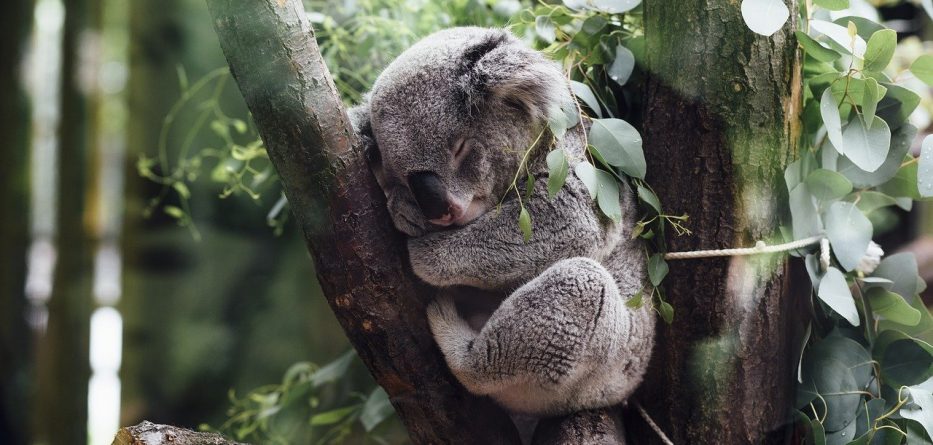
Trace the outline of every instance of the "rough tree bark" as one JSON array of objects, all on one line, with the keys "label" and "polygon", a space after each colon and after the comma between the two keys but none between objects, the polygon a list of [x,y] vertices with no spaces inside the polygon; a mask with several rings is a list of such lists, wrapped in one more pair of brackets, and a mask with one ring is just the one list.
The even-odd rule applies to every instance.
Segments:
[{"label": "rough tree bark", "polygon": [[[737,0],[647,0],[644,4],[645,30],[650,77],[645,97],[645,143],[651,182],[669,213],[688,213],[693,236],[668,236],[669,251],[680,251],[748,246],[776,235],[783,192],[783,167],[792,158],[799,133],[800,69],[793,33],[794,20],[770,38],[753,34],[744,24]],[[726,444],[782,442],[793,389],[793,345],[788,334],[792,325],[792,296],[788,295],[783,255],[680,261],[672,264],[665,288],[676,313],[672,326],[661,326],[648,380],[637,396],[675,443],[713,443]],[[796,0],[787,0],[792,17],[796,17]],[[655,437],[642,429],[638,435]]]},{"label": "rough tree bark", "polygon": [[307,241],[324,294],[360,357],[384,389],[415,443],[517,443],[517,435],[507,415],[488,400],[471,396],[453,379],[432,339],[424,315],[424,306],[431,293],[417,283],[407,266],[406,249],[401,236],[391,227],[383,197],[365,163],[332,80],[322,59],[300,0],[207,0],[221,46],[282,182],[293,213]]}]

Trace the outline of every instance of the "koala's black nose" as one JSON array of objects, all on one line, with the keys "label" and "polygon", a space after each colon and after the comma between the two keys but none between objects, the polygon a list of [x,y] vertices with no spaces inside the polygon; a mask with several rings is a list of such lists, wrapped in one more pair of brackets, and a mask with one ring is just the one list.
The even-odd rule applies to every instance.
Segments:
[{"label": "koala's black nose", "polygon": [[447,192],[445,187],[438,176],[432,172],[417,172],[409,175],[409,185],[422,212],[427,219],[438,219],[449,213],[449,204],[447,200]]}]

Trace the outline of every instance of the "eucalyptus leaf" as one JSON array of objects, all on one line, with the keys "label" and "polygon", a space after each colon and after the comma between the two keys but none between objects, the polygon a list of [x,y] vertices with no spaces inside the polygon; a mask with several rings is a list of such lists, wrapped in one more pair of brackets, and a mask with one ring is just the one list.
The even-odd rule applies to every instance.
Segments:
[{"label": "eucalyptus leaf", "polygon": [[854,119],[848,124],[843,133],[844,152],[845,156],[861,169],[870,172],[876,171],[884,162],[890,149],[891,133],[887,124],[880,118],[875,116],[870,129],[859,119]]},{"label": "eucalyptus leaf", "polygon": [[674,316],[674,312],[673,308],[669,303],[665,301],[661,301],[658,308],[659,314],[665,322],[669,325],[672,323]]},{"label": "eucalyptus leaf", "polygon": [[602,212],[611,219],[617,222],[621,220],[622,215],[619,198],[619,184],[611,174],[601,169],[597,169],[596,174],[598,190],[596,199],[599,207]]},{"label": "eucalyptus leaf", "polygon": [[538,15],[535,20],[535,31],[538,37],[548,43],[553,43],[556,39],[556,26],[549,16],[545,15]]},{"label": "eucalyptus leaf", "polygon": [[597,197],[598,188],[597,169],[591,164],[585,160],[576,165],[574,169],[575,174],[583,183],[587,189],[592,199],[596,199]]},{"label": "eucalyptus leaf", "polygon": [[610,13],[617,14],[627,12],[633,9],[641,4],[641,0],[589,0],[596,9]]},{"label": "eucalyptus leaf", "polygon": [[824,220],[826,229],[826,233],[836,257],[839,262],[846,271],[850,271],[854,269],[865,254],[872,236],[873,231],[871,223],[854,204],[847,202],[833,202],[826,211]]},{"label": "eucalyptus leaf", "polygon": [[845,146],[843,141],[842,126],[839,110],[839,103],[833,94],[831,88],[826,88],[823,93],[820,102],[820,109],[823,122],[827,130],[827,136],[832,144],[840,154],[845,154],[843,150]]},{"label": "eucalyptus leaf", "polygon": [[310,421],[310,425],[315,426],[321,426],[334,424],[339,422],[357,410],[358,406],[351,406],[347,407],[344,407],[317,414],[311,417]]},{"label": "eucalyptus leaf", "polygon": [[864,191],[859,193],[855,204],[863,213],[867,215],[880,208],[892,206],[896,204],[896,200],[892,197],[883,194],[883,193],[872,191]]},{"label": "eucalyptus leaf", "polygon": [[933,55],[925,54],[917,58],[910,66],[910,71],[919,79],[928,85],[933,86]]},{"label": "eucalyptus leaf", "polygon": [[884,29],[874,33],[868,41],[864,57],[864,69],[867,71],[879,72],[885,69],[892,59],[897,42],[897,34],[894,30],[888,29]]},{"label": "eucalyptus leaf", "polygon": [[595,113],[597,117],[602,117],[602,111],[599,102],[589,86],[583,83],[571,80],[571,88],[574,94],[579,98]]},{"label": "eucalyptus leaf", "polygon": [[518,224],[523,236],[523,241],[527,243],[531,239],[532,235],[532,223],[530,215],[526,208],[522,206],[519,213]]},{"label": "eucalyptus leaf", "polygon": [[825,46],[805,33],[800,31],[795,31],[798,42],[804,49],[808,55],[821,62],[831,62],[839,58],[841,54],[834,50]]},{"label": "eucalyptus leaf", "polygon": [[[879,343],[883,345],[884,351],[880,358],[881,372],[883,377],[889,380],[889,384],[909,386],[922,382],[929,377],[929,370],[933,362],[933,355],[931,355],[931,346],[920,340],[908,337],[896,331],[889,330],[881,332],[876,343],[876,347]],[[889,340],[883,336],[892,336],[891,333],[899,334],[891,341],[880,342],[880,340]]]},{"label": "eucalyptus leaf", "polygon": [[615,51],[615,56],[612,63],[607,69],[607,73],[611,79],[621,86],[626,84],[630,77],[635,67],[635,61],[634,54],[629,49],[622,45],[617,45]]},{"label": "eucalyptus leaf", "polygon": [[658,287],[669,272],[669,267],[662,253],[655,253],[649,258],[648,265],[648,271],[649,279],[653,286]]},{"label": "eucalyptus leaf", "polygon": [[916,127],[907,123],[893,132],[887,157],[882,165],[872,173],[861,169],[845,157],[840,157],[837,161],[836,171],[846,176],[856,188],[863,188],[874,187],[885,183],[896,175],[904,159],[917,132]]},{"label": "eucalyptus leaf", "polygon": [[867,290],[866,296],[870,303],[873,312],[895,323],[908,326],[915,326],[919,323],[921,316],[921,312],[910,306],[899,294],[876,287]]},{"label": "eucalyptus leaf", "polygon": [[887,88],[887,92],[883,99],[879,102],[877,110],[877,116],[882,118],[892,129],[896,129],[908,121],[909,116],[917,107],[920,103],[920,96],[908,89],[901,86],[889,83],[880,83]]},{"label": "eucalyptus leaf", "polygon": [[902,407],[898,413],[903,417],[918,422],[923,428],[929,438],[933,438],[933,385],[929,379],[923,383],[907,387],[910,398],[909,403]]},{"label": "eucalyptus leaf", "polygon": [[660,201],[654,193],[649,189],[639,184],[637,187],[637,193],[639,198],[653,208],[659,215],[662,211],[662,209]]},{"label": "eucalyptus leaf", "polygon": [[929,197],[933,197],[933,135],[927,135],[922,142],[920,155],[918,161],[917,182],[919,195],[924,198]]},{"label": "eucalyptus leaf", "polygon": [[618,167],[628,175],[635,178],[644,179],[646,172],[646,164],[642,146],[642,139],[637,130],[625,121],[618,119],[594,119],[589,134],[589,142],[597,148],[604,158],[610,165]]},{"label": "eucalyptus leaf", "polygon": [[742,16],[747,26],[755,33],[766,36],[770,36],[782,28],[787,21],[790,15],[790,11],[782,0],[742,0],[741,7]]},{"label": "eucalyptus leaf", "polygon": [[867,42],[860,36],[850,36],[848,29],[835,23],[815,19],[810,21],[810,25],[812,29],[826,36],[842,50],[859,58],[863,58],[867,47]]},{"label": "eucalyptus leaf", "polygon": [[791,213],[793,234],[795,239],[803,239],[820,233],[822,229],[818,213],[806,184],[800,184],[789,194],[789,204]]},{"label": "eucalyptus leaf", "polygon": [[827,201],[842,198],[852,191],[852,183],[843,175],[830,170],[822,169],[817,169],[810,173],[806,180],[807,188],[814,197],[820,200]]},{"label": "eucalyptus leaf", "polygon": [[862,115],[861,117],[864,124],[870,129],[874,122],[877,106],[880,99],[883,95],[880,89],[885,87],[880,87],[875,79],[870,78],[865,81],[865,87],[862,104]]},{"label": "eucalyptus leaf", "polygon": [[394,414],[394,409],[391,404],[387,393],[381,387],[377,386],[369,396],[363,406],[360,416],[360,421],[367,432],[371,431],[382,422],[390,417]]},{"label": "eucalyptus leaf", "polygon": [[[825,417],[822,423],[826,430],[831,432],[840,431],[848,427],[854,420],[861,398],[858,393],[861,389],[857,384],[850,368],[838,360],[828,357],[814,357],[813,361],[805,358],[805,380],[812,382],[813,390],[820,395],[826,406]],[[854,434],[854,430],[849,437]]]},{"label": "eucalyptus leaf", "polygon": [[814,0],[814,4],[815,4],[828,10],[835,11],[843,10],[849,7],[849,0]]},{"label": "eucalyptus leaf", "polygon": [[834,267],[830,267],[824,275],[821,280],[817,294],[819,298],[833,310],[844,318],[853,326],[859,326],[860,322],[857,310],[852,296],[844,276],[839,270]]},{"label": "eucalyptus leaf", "polygon": [[315,373],[311,375],[310,380],[315,387],[317,387],[337,380],[345,375],[353,359],[356,355],[355,351],[351,349],[332,362],[320,368]]},{"label": "eucalyptus leaf", "polygon": [[566,180],[569,170],[569,165],[565,153],[563,149],[558,148],[547,154],[546,161],[549,169],[547,186],[549,198],[553,198],[563,186]]},{"label": "eucalyptus leaf", "polygon": [[917,278],[919,274],[918,264],[916,258],[913,253],[907,252],[886,256],[880,263],[871,276],[890,280],[893,284],[890,288],[891,291],[896,293],[908,300],[912,301],[918,292]]}]

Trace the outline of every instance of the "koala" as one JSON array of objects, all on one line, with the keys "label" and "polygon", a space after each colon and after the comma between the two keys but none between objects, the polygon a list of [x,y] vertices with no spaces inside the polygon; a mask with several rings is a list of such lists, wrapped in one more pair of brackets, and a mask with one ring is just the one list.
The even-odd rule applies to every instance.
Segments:
[{"label": "koala", "polygon": [[[584,125],[578,125],[558,139],[547,131],[547,113],[556,106],[577,107],[560,67],[504,30],[468,27],[448,29],[428,36],[399,56],[382,72],[362,104],[350,110],[351,120],[365,147],[368,161],[385,196],[393,225],[408,237],[408,252],[414,274],[437,289],[437,297],[426,309],[431,330],[453,374],[471,393],[490,397],[515,414],[546,416],[620,404],[629,397],[642,380],[654,344],[655,316],[651,308],[630,309],[625,302],[645,286],[645,259],[640,243],[630,237],[636,211],[633,194],[627,188],[621,195],[622,221],[614,222],[601,215],[584,184],[572,172],[554,198],[548,198],[546,152],[556,147],[564,150],[572,166],[583,160],[585,149]],[[527,153],[526,165],[534,178],[534,193],[520,203],[514,191],[508,191]],[[522,204],[533,218],[533,236],[525,243],[517,221]],[[492,304],[474,302],[474,314],[460,313],[472,296]]]}]

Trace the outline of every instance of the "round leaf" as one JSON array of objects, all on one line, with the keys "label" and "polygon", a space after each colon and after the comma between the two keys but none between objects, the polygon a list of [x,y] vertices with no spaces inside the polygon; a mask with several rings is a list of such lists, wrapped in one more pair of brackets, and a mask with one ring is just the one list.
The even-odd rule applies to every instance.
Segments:
[{"label": "round leaf", "polygon": [[625,85],[634,70],[635,62],[634,54],[629,49],[621,45],[617,45],[615,52],[615,57],[608,69],[608,74],[611,79],[620,85]]},{"label": "round leaf", "polygon": [[880,72],[884,70],[890,62],[893,56],[897,41],[897,34],[894,30],[888,29],[884,29],[873,33],[867,44],[864,56],[864,70],[872,72]]},{"label": "round leaf", "polygon": [[911,64],[910,70],[916,77],[928,85],[933,86],[933,55],[921,55]]},{"label": "round leaf", "polygon": [[817,169],[810,173],[806,180],[807,187],[812,195],[818,199],[826,201],[842,198],[852,191],[852,183],[844,176],[831,170]]},{"label": "round leaf", "polygon": [[827,234],[836,257],[845,270],[850,271],[854,269],[866,252],[873,233],[872,224],[854,204],[847,202],[834,202],[826,212],[824,220]]},{"label": "round leaf", "polygon": [[929,197],[933,196],[933,135],[929,135],[924,138],[922,143],[920,156],[918,162],[917,181],[919,193],[921,197]]},{"label": "round leaf", "polygon": [[890,149],[891,135],[889,127],[881,118],[875,116],[870,129],[859,119],[855,119],[850,122],[843,133],[843,141],[845,145],[844,154],[859,168],[868,172],[875,172],[884,162]]},{"label": "round leaf", "polygon": [[782,28],[787,21],[790,15],[790,11],[782,0],[743,0],[741,6],[741,10],[743,18],[748,27],[754,32],[761,35],[770,36]]},{"label": "round leaf", "polygon": [[826,36],[841,49],[848,53],[860,58],[864,56],[866,50],[867,44],[865,40],[859,36],[851,36],[847,28],[834,23],[820,20],[811,20],[810,25],[812,29]]},{"label": "round leaf", "polygon": [[921,312],[912,307],[897,293],[891,292],[879,287],[875,287],[868,290],[866,295],[871,304],[871,308],[873,312],[886,318],[886,319],[896,323],[908,326],[916,326],[919,322],[921,318]]}]

